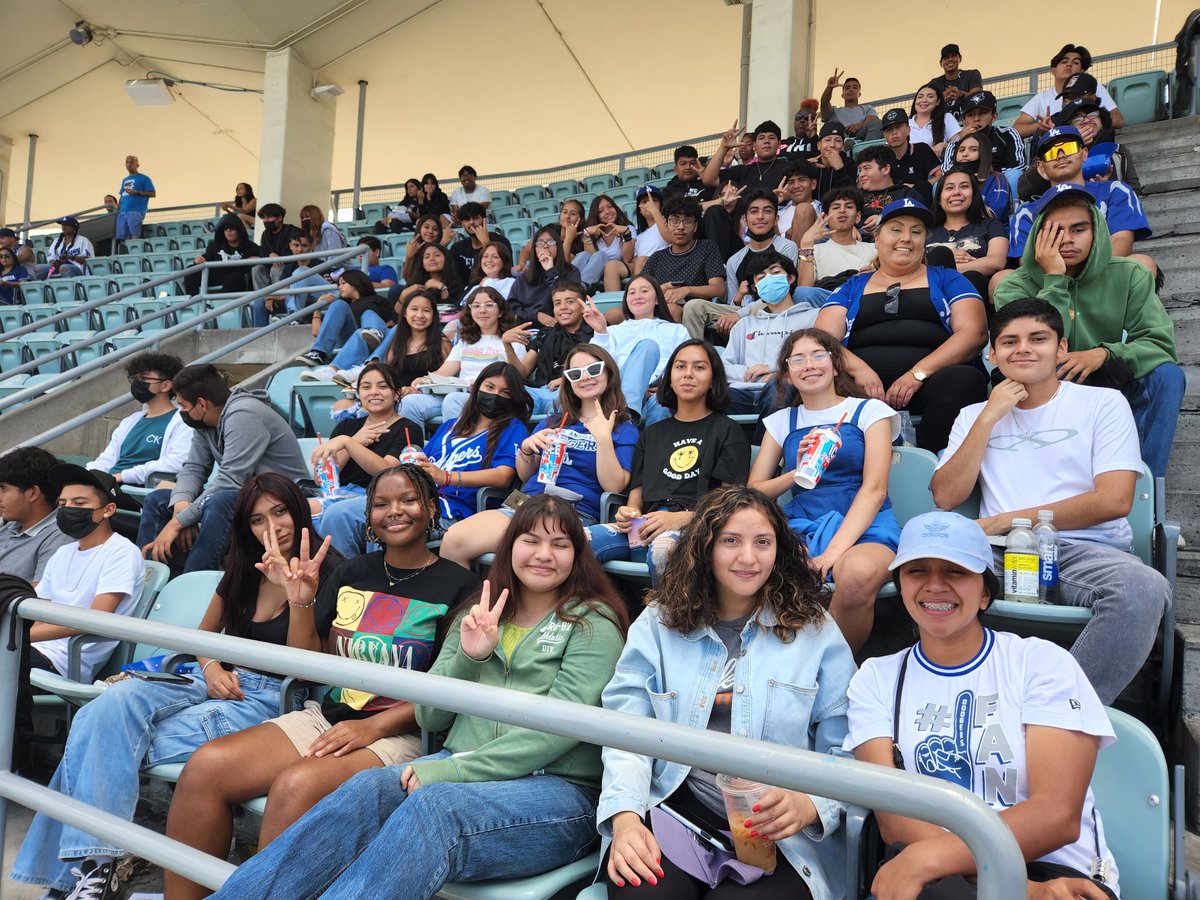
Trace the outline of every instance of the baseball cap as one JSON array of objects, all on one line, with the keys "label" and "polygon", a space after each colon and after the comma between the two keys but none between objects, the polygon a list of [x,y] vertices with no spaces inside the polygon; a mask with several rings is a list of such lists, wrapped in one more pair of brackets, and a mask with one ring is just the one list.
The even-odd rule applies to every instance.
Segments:
[{"label": "baseball cap", "polygon": [[900,108],[892,108],[885,113],[882,119],[882,129],[885,130],[890,127],[897,125],[909,123],[909,116],[907,112]]},{"label": "baseball cap", "polygon": [[66,224],[78,228],[79,224],[78,220],[72,216],[65,216],[57,220],[55,220],[56,224]]},{"label": "baseball cap", "polygon": [[656,185],[647,184],[638,188],[635,199],[639,201],[648,195],[651,195],[661,199],[663,195],[662,190]]},{"label": "baseball cap", "polygon": [[1068,140],[1074,140],[1083,145],[1083,140],[1079,129],[1071,125],[1062,125],[1049,129],[1037,142],[1037,154],[1041,153],[1055,144]]},{"label": "baseball cap", "polygon": [[118,498],[118,489],[115,479],[109,474],[100,470],[94,470],[85,468],[76,464],[60,463],[50,468],[48,475],[49,481],[56,492],[67,485],[78,484],[84,484],[95,487],[101,491],[111,502],[116,502]]},{"label": "baseball cap", "polygon": [[984,108],[995,112],[997,108],[997,102],[995,96],[989,91],[985,90],[972,95],[967,98],[966,103],[969,108]]},{"label": "baseball cap", "polygon": [[1052,117],[1053,121],[1058,125],[1067,126],[1077,115],[1097,111],[1102,108],[1097,100],[1087,97],[1079,97],[1073,100],[1066,100],[1061,110]]},{"label": "baseball cap", "polygon": [[1069,182],[1053,186],[1047,189],[1036,202],[1032,204],[1031,211],[1035,219],[1044,212],[1051,203],[1060,198],[1067,195],[1078,195],[1094,205],[1096,201],[1092,194],[1083,186]]},{"label": "baseball cap", "polygon": [[936,510],[912,518],[905,524],[901,533],[895,557],[888,569],[893,571],[909,561],[925,558],[941,559],[961,566],[971,572],[980,573],[993,567],[993,553],[988,537],[975,521],[955,512]]},{"label": "baseball cap", "polygon": [[0,237],[17,237],[17,233],[13,229],[7,228],[0,228]]},{"label": "baseball cap", "polygon": [[944,59],[949,56],[954,55],[962,56],[959,46],[955,43],[951,43],[944,46],[941,50],[940,55],[940,59]]},{"label": "baseball cap", "polygon": [[1112,167],[1114,154],[1118,151],[1118,144],[1110,142],[1096,143],[1088,151],[1088,155],[1082,167],[1082,176],[1086,181],[1107,174]]},{"label": "baseball cap", "polygon": [[820,138],[832,135],[837,135],[844,138],[846,133],[845,128],[840,121],[834,120],[823,123],[818,136]]},{"label": "baseball cap", "polygon": [[934,217],[932,212],[923,204],[919,201],[911,198],[904,198],[890,202],[884,207],[880,214],[879,225],[881,226],[891,218],[899,216],[911,216],[919,219],[928,227],[932,227]]},{"label": "baseball cap", "polygon": [[1085,72],[1079,72],[1070,76],[1064,84],[1063,90],[1055,96],[1060,97],[1075,96],[1087,94],[1094,95],[1098,93],[1098,83],[1095,77]]}]

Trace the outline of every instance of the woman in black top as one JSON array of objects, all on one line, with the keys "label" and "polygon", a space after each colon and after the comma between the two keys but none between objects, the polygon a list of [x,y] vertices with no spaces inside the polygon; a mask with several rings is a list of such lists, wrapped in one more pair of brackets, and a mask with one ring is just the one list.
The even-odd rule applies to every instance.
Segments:
[{"label": "woman in black top", "polygon": [[12,286],[19,282],[30,281],[33,276],[24,266],[20,265],[17,258],[16,251],[5,248],[0,248],[0,280],[3,284],[0,288],[0,303],[14,305],[22,302],[20,290]]},{"label": "woman in black top", "polygon": [[338,280],[338,298],[322,311],[313,314],[320,323],[313,347],[296,359],[309,365],[328,365],[335,348],[345,343],[358,327],[364,330],[364,338],[368,333],[374,340],[368,342],[369,346],[377,346],[382,342],[392,314],[383,298],[376,294],[369,276],[359,269],[344,270]]},{"label": "woman in black top", "polygon": [[[260,248],[250,238],[244,223],[238,215],[230,214],[223,217],[218,224],[215,237],[208,244],[204,253],[194,258],[196,263],[255,258],[260,256]],[[249,291],[251,266],[214,268],[209,272],[208,287],[209,292],[218,290],[226,294]],[[197,272],[185,277],[185,285],[188,295],[200,294],[201,273]]]},{"label": "woman in black top", "polygon": [[422,215],[416,221],[413,235],[408,242],[404,263],[402,267],[401,276],[405,284],[413,284],[413,273],[421,258],[421,252],[426,245],[433,244],[444,246],[448,244],[451,232],[444,228],[439,217],[435,215]]},{"label": "woman in black top", "polygon": [[403,301],[420,289],[431,290],[436,294],[438,303],[456,305],[461,301],[464,291],[457,268],[450,260],[446,250],[442,245],[427,243],[422,248],[409,276],[404,277],[407,285],[401,293],[395,308],[398,312]]},{"label": "woman in black top", "polygon": [[441,189],[437,179],[432,173],[426,173],[422,178],[422,191],[418,208],[421,215],[432,215],[437,216],[444,227],[449,227],[451,219],[451,213],[449,199]]},{"label": "woman in black top", "polygon": [[578,269],[568,261],[561,245],[558,228],[547,226],[536,232],[533,239],[534,257],[517,280],[508,303],[519,321],[550,328],[554,326],[555,321],[551,314],[551,296],[554,285],[561,280],[581,282],[581,276]]},{"label": "woman in black top", "polygon": [[[933,226],[926,241],[926,257],[929,264],[955,269],[964,275],[985,299],[988,295],[988,284],[992,275],[1005,267],[1009,244],[1008,232],[1004,224],[994,217],[984,201],[979,183],[971,172],[956,166],[941,177],[934,188]],[[943,248],[938,252],[933,252],[935,248]]]}]

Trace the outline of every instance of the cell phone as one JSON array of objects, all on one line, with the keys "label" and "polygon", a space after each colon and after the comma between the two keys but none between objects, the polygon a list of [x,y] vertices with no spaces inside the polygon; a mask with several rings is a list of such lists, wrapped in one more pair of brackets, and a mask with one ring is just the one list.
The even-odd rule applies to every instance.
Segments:
[{"label": "cell phone", "polygon": [[193,679],[187,676],[169,672],[141,670],[128,670],[127,674],[133,678],[149,682],[163,682],[177,684],[193,684]]},{"label": "cell phone", "polygon": [[731,841],[720,830],[709,823],[703,823],[698,821],[692,816],[672,807],[668,803],[664,802],[658,806],[662,811],[677,821],[693,833],[700,842],[710,848],[733,854],[735,849]]}]

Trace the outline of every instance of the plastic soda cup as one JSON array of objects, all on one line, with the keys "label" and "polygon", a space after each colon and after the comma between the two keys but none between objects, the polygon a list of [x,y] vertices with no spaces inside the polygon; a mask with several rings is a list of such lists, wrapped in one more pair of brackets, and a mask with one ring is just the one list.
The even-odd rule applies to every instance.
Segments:
[{"label": "plastic soda cup", "polygon": [[843,444],[841,439],[835,428],[817,428],[812,432],[817,438],[816,442],[798,456],[794,479],[797,486],[806,490],[815,487]]},{"label": "plastic soda cup", "polygon": [[422,448],[409,444],[402,449],[398,457],[401,464],[417,464],[426,458]]},{"label": "plastic soda cup", "polygon": [[334,498],[341,496],[340,483],[340,475],[338,465],[332,457],[326,457],[316,465],[315,470],[316,481],[324,498]]},{"label": "plastic soda cup", "polygon": [[752,837],[745,823],[753,813],[753,808],[768,791],[772,790],[771,786],[739,777],[717,774],[716,783],[722,794],[733,839],[736,855],[739,861],[772,872],[776,869],[776,847],[773,841],[760,837]]},{"label": "plastic soda cup", "polygon": [[566,441],[560,434],[556,434],[542,453],[537,475],[537,481],[542,484],[549,485],[555,485],[565,459],[566,453]]}]

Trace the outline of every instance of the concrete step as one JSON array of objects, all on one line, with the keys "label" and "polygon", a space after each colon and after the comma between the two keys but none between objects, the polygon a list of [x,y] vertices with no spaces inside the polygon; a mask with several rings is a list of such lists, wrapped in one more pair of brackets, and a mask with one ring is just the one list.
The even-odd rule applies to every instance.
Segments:
[{"label": "concrete step", "polygon": [[1157,193],[1167,190],[1193,189],[1200,184],[1200,153],[1190,153],[1186,155],[1177,155],[1167,156],[1147,161],[1144,165],[1139,162],[1138,173],[1143,185],[1143,191],[1147,193]]},{"label": "concrete step", "polygon": [[1175,342],[1180,364],[1186,366],[1194,366],[1200,364],[1200,307],[1170,309],[1170,315],[1175,327]]},{"label": "concrete step", "polygon": [[1141,201],[1144,212],[1156,234],[1164,232],[1173,226],[1183,223],[1200,223],[1200,203],[1195,192],[1187,190],[1177,190],[1145,196]]},{"label": "concrete step", "polygon": [[1179,522],[1186,542],[1190,547],[1200,547],[1200,491],[1174,488],[1173,485],[1180,483],[1172,474],[1169,468],[1167,479],[1167,515],[1170,520]]},{"label": "concrete step", "polygon": [[1156,148],[1200,143],[1200,117],[1193,117],[1153,123],[1122,129],[1118,135],[1118,141],[1135,149],[1151,152]]},{"label": "concrete step", "polygon": [[1135,252],[1150,254],[1166,275],[1166,283],[1161,295],[1165,303],[1176,305],[1188,305],[1192,296],[1200,292],[1200,235],[1171,233],[1153,237],[1148,240],[1135,242]]}]

